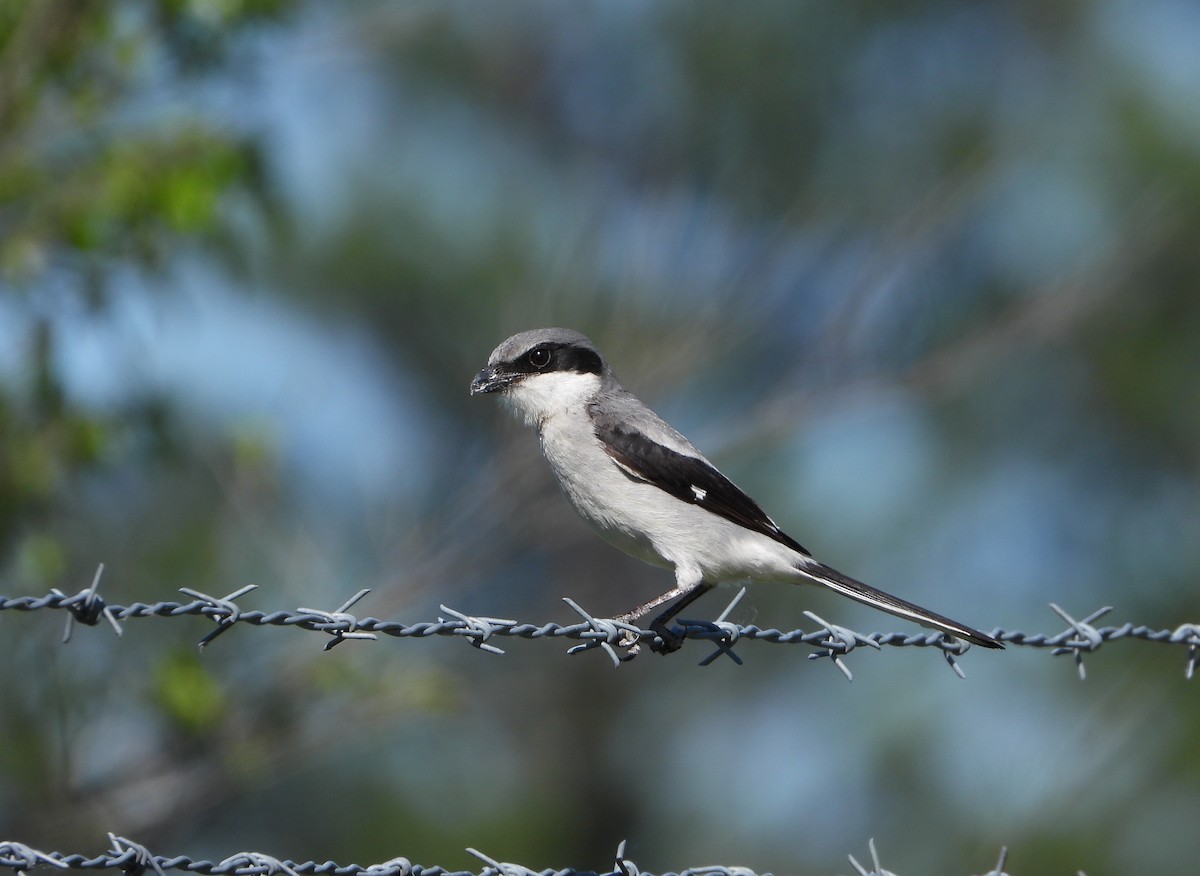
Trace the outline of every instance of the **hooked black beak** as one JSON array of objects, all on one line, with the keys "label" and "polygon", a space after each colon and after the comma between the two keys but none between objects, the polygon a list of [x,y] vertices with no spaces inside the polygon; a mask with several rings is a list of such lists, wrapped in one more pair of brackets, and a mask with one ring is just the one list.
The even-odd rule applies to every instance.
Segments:
[{"label": "hooked black beak", "polygon": [[472,381],[470,387],[470,394],[472,395],[495,392],[503,389],[516,380],[519,375],[511,372],[502,372],[493,367],[488,367],[481,370]]}]

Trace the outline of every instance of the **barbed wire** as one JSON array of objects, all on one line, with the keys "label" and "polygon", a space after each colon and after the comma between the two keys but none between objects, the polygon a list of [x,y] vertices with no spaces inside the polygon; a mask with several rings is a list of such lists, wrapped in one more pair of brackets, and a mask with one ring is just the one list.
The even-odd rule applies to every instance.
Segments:
[{"label": "barbed wire", "polygon": [[[112,849],[92,857],[76,853],[45,852],[16,841],[0,841],[0,868],[9,868],[18,876],[24,876],[37,866],[83,870],[121,870],[129,876],[144,876],[148,870],[162,876],[169,870],[181,870],[206,876],[376,876],[653,876],[625,856],[625,840],[618,845],[612,868],[603,872],[571,868],[534,870],[519,864],[499,861],[473,848],[465,850],[484,864],[480,871],[452,870],[438,866],[424,867],[401,856],[382,863],[365,866],[355,864],[341,865],[331,861],[298,863],[257,852],[239,852],[219,862],[193,859],[185,855],[155,855],[145,845],[109,832],[108,837]],[[691,868],[661,876],[757,876],[756,872],[746,867],[717,865]],[[882,867],[874,839],[868,842],[872,865],[869,871],[850,854],[848,859],[859,876],[898,876]],[[1002,847],[994,867],[980,876],[1010,876],[1005,872],[1008,850]]]},{"label": "barbed wire", "polygon": [[[616,666],[639,654],[643,643],[657,650],[664,643],[660,633],[610,619],[594,617],[570,598],[563,599],[581,618],[581,622],[565,625],[554,623],[534,624],[508,619],[468,615],[442,604],[444,615],[435,621],[408,623],[356,616],[348,611],[371,591],[361,590],[334,611],[304,607],[267,612],[245,609],[234,601],[258,588],[250,584],[220,598],[188,588],[179,588],[191,601],[137,602],[127,606],[107,603],[98,593],[103,567],[101,563],[90,586],[70,597],[56,588],[44,596],[0,597],[0,611],[62,610],[68,613],[63,642],[69,641],[75,622],[95,627],[103,617],[119,636],[124,632],[121,622],[136,618],[199,616],[215,621],[216,627],[198,641],[202,650],[235,625],[251,627],[284,626],[327,634],[326,650],[349,640],[376,640],[380,634],[404,639],[443,636],[462,638],[477,649],[498,655],[505,652],[490,640],[507,636],[527,639],[560,638],[578,641],[567,653],[602,649]],[[804,644],[818,649],[806,656],[811,660],[829,659],[850,681],[853,676],[844,658],[858,647],[924,647],[939,649],[952,670],[966,677],[956,660],[970,648],[969,644],[937,632],[912,633],[884,632],[861,633],[825,620],[811,611],[803,613],[818,626],[815,630],[796,629],[788,631],[735,624],[727,618],[744,593],[742,589],[714,621],[677,620],[671,635],[715,644],[717,648],[699,662],[704,667],[724,655],[740,665],[744,662],[732,647],[745,640],[782,644]],[[1200,624],[1184,623],[1174,629],[1156,629],[1143,625],[1095,626],[1095,622],[1113,610],[1106,605],[1078,620],[1052,602],[1049,607],[1068,625],[1058,633],[1047,634],[995,629],[989,634],[1008,645],[1052,650],[1053,656],[1073,654],[1080,679],[1086,678],[1084,656],[1113,641],[1143,641],[1186,647],[1185,677],[1191,680],[1200,661]]]}]

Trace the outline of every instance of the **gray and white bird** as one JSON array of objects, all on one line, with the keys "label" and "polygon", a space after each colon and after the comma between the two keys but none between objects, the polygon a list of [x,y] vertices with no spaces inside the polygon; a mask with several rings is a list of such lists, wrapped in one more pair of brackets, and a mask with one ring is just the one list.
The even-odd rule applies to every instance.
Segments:
[{"label": "gray and white bird", "polygon": [[674,650],[681,642],[667,627],[676,614],[716,584],[740,580],[818,584],[857,601],[984,647],[1003,648],[1001,642],[989,635],[857,581],[814,559],[797,541],[785,534],[757,503],[722,474],[687,439],[623,387],[595,345],[581,333],[566,328],[544,328],[519,333],[499,344],[470,385],[471,394],[496,393],[537,432],[543,453],[571,504],[609,543],[640,560],[675,570],[675,587],[616,619],[627,623],[671,602],[649,625],[663,639],[658,650]]}]

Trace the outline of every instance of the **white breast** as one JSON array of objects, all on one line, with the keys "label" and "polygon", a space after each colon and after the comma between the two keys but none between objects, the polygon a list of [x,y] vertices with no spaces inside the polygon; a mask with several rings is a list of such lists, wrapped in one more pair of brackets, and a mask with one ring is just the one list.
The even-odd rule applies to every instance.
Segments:
[{"label": "white breast", "polygon": [[590,419],[581,410],[580,415],[556,416],[545,419],[539,430],[542,449],[563,490],[577,511],[612,545],[648,563],[675,569],[680,580],[704,580],[711,583],[748,578],[793,580],[799,577],[795,568],[800,556],[785,546],[680,499],[627,473],[607,454],[593,432]]},{"label": "white breast", "polygon": [[[616,465],[597,437],[587,408],[600,390],[600,378],[592,373],[557,372],[536,375],[516,383],[503,394],[508,402],[537,432],[545,456],[569,501],[603,538],[626,553],[650,563],[675,569],[679,582],[719,582],[745,578],[797,580],[800,555],[776,541],[673,496]],[[682,453],[695,453],[694,448],[646,410],[647,435]]]}]

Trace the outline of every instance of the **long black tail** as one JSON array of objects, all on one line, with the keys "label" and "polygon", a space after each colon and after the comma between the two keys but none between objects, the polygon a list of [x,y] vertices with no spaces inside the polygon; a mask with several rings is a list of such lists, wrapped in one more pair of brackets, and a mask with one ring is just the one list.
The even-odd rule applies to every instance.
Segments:
[{"label": "long black tail", "polygon": [[806,563],[798,567],[800,572],[836,592],[862,603],[984,647],[1001,649],[1005,646],[996,639],[982,632],[889,594],[845,575],[832,568],[809,558]]}]

